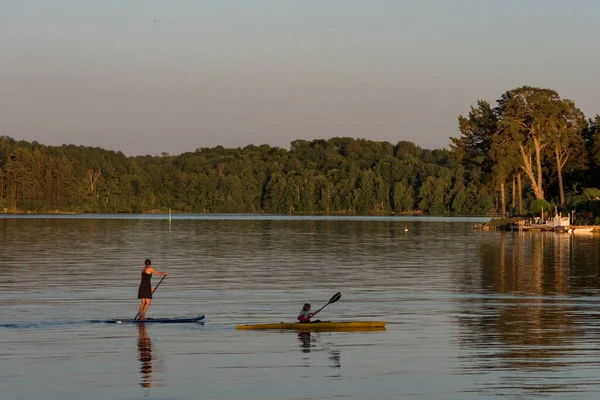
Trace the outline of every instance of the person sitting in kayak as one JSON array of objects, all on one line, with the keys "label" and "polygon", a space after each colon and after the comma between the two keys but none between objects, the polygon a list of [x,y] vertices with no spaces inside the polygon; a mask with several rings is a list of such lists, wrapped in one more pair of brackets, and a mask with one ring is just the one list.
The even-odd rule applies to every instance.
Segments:
[{"label": "person sitting in kayak", "polygon": [[311,304],[305,303],[307,304],[304,304],[303,308],[300,314],[298,315],[297,319],[298,319],[300,323],[311,323],[320,322],[320,320],[313,321],[309,320],[315,315],[319,312],[318,311],[313,313],[310,312],[311,308]]}]

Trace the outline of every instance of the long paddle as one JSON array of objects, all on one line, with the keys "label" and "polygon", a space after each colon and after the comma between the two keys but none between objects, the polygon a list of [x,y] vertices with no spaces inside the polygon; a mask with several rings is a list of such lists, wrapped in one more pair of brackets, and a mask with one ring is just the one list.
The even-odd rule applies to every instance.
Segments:
[{"label": "long paddle", "polygon": [[[153,290],[152,293],[154,293],[157,289],[161,283],[167,275],[163,275],[162,279],[159,282]],[[135,317],[134,320],[138,320],[137,319],[139,315],[139,312],[138,312]]]},{"label": "long paddle", "polygon": [[338,301],[341,297],[342,296],[340,292],[339,292],[332,296],[331,298],[327,304],[326,304],[314,313],[313,315],[315,315],[318,313],[328,305],[334,303]]}]

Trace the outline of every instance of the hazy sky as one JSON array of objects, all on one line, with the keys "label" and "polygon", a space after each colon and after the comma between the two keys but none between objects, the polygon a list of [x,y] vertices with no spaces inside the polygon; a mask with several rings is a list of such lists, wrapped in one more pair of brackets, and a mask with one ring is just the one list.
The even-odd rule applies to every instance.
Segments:
[{"label": "hazy sky", "polygon": [[457,115],[466,114],[479,97],[493,102],[507,89],[525,85],[548,87],[573,100],[590,118],[600,112],[600,1],[596,0],[359,0],[161,0],[0,0],[0,134],[50,144],[70,143],[99,146],[135,154],[177,153],[220,144],[231,147],[265,143],[285,147],[296,138],[310,139],[348,136],[390,141],[409,140],[428,148],[448,146],[448,137],[457,135]]}]

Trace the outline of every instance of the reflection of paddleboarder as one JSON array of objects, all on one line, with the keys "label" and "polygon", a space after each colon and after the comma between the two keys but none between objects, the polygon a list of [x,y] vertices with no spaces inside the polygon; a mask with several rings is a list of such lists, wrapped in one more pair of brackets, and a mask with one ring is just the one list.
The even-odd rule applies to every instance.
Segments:
[{"label": "reflection of paddleboarder", "polygon": [[141,366],[140,371],[142,375],[142,379],[140,383],[140,386],[147,388],[151,387],[152,383],[152,347],[151,340],[147,334],[145,324],[141,323],[138,326],[139,334],[138,341],[139,359],[141,362]]},{"label": "reflection of paddleboarder", "polygon": [[151,261],[147,258],[145,261],[145,266],[141,273],[142,279],[138,291],[138,299],[141,299],[141,302],[138,315],[140,320],[146,320],[145,315],[151,303],[152,296],[153,290],[151,284],[151,280],[152,274],[159,276],[165,276],[169,274],[167,272],[161,273],[155,270],[151,265]]}]

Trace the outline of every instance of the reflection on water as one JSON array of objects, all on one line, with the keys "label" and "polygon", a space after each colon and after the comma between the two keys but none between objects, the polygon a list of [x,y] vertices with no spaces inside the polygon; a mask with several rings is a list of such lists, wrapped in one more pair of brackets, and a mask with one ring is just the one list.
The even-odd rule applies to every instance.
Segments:
[{"label": "reflection on water", "polygon": [[312,352],[310,351],[322,352],[324,351],[328,353],[328,358],[331,363],[331,367],[336,368],[341,368],[341,350],[333,348],[336,345],[329,343],[323,343],[319,345],[318,344],[320,341],[320,334],[315,332],[298,332],[298,338],[300,342],[300,348],[302,353],[306,354]]},{"label": "reflection on water", "polygon": [[[583,371],[593,365],[598,366],[600,361],[597,351],[590,352],[591,346],[598,347],[598,337],[589,327],[599,325],[598,300],[590,297],[588,291],[591,287],[597,288],[598,268],[600,264],[596,261],[591,264],[588,260],[598,260],[598,242],[591,238],[583,240],[574,236],[540,233],[504,233],[494,242],[489,242],[480,249],[483,261],[479,282],[469,282],[483,289],[485,295],[475,298],[466,297],[461,300],[462,310],[457,322],[461,328],[460,343],[468,352],[462,357],[471,360],[463,365],[463,369],[477,374],[505,371],[501,380],[487,383],[481,390],[495,392],[500,387],[544,393],[584,389],[591,384],[600,386],[600,378],[583,375],[562,381],[556,378],[567,371]],[[573,272],[578,269],[584,272],[584,277]]]},{"label": "reflection on water", "polygon": [[337,350],[332,350],[329,352],[330,354],[329,358],[332,362],[332,367],[337,368],[341,368],[341,351]]},{"label": "reflection on water", "polygon": [[140,386],[146,388],[150,388],[152,385],[152,341],[148,335],[146,326],[142,322],[138,324],[138,342],[139,360],[141,363],[140,373],[141,371],[141,379]]},{"label": "reflection on water", "polygon": [[298,337],[301,343],[301,348],[303,353],[310,353],[311,349],[311,341],[312,337],[310,332],[300,332],[299,334],[298,332]]}]

